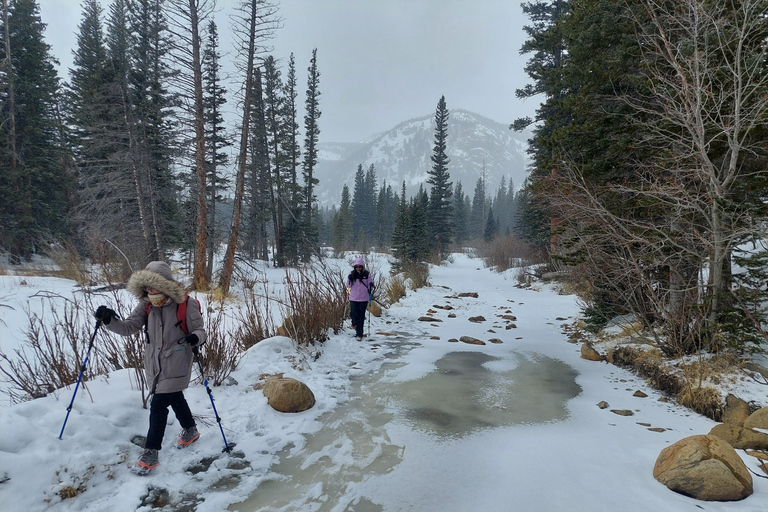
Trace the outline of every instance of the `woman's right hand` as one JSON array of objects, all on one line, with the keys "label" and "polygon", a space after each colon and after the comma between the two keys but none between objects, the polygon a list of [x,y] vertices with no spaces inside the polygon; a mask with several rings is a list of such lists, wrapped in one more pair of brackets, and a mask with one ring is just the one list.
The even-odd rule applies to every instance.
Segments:
[{"label": "woman's right hand", "polygon": [[115,311],[101,304],[94,313],[94,317],[99,321],[107,325],[111,322],[112,318],[116,318],[118,317]]}]

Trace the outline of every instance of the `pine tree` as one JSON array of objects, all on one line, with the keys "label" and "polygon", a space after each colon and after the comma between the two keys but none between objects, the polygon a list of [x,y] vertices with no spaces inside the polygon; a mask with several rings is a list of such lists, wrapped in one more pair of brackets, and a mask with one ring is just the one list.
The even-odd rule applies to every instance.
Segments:
[{"label": "pine tree", "polygon": [[281,266],[285,265],[284,230],[284,214],[289,203],[285,180],[286,170],[289,164],[287,155],[284,150],[286,146],[285,140],[286,128],[285,120],[283,116],[285,111],[283,105],[281,73],[273,56],[269,55],[264,62],[264,105],[270,162],[272,173],[272,195],[273,231],[275,239],[274,256],[274,265]]},{"label": "pine tree", "polygon": [[469,212],[466,203],[466,199],[461,182],[457,182],[453,196],[454,201],[453,208],[453,215],[454,236],[456,244],[460,247],[464,242],[468,240],[468,228]]},{"label": "pine tree", "polygon": [[353,240],[362,228],[364,232],[367,224],[367,200],[365,174],[362,164],[359,164],[355,175],[351,206],[353,222],[352,227]]},{"label": "pine tree", "polygon": [[4,62],[3,93],[8,100],[0,104],[0,165],[3,169],[0,190],[4,198],[0,211],[0,244],[14,259],[30,257],[35,249],[34,242],[44,239],[58,238],[70,233],[66,214],[69,210],[73,182],[71,170],[67,167],[58,117],[59,82],[50,48],[44,39],[45,26],[40,19],[39,9],[35,0],[16,0],[11,6],[2,28],[7,43],[0,49],[0,62]]},{"label": "pine tree", "polygon": [[217,215],[217,205],[223,201],[222,191],[226,189],[231,181],[224,171],[228,163],[228,153],[224,150],[232,145],[231,139],[227,138],[222,109],[227,102],[226,96],[227,90],[222,84],[220,73],[221,69],[217,25],[212,19],[207,26],[202,62],[203,78],[203,95],[205,139],[206,143],[207,188],[208,232],[207,236],[208,246],[206,280],[211,281],[214,258],[217,246],[223,241],[223,226]]},{"label": "pine tree", "polygon": [[453,214],[453,206],[451,201],[452,191],[452,185],[448,169],[449,159],[446,152],[446,141],[448,133],[448,119],[449,115],[444,96],[442,96],[437,104],[435,116],[435,137],[433,151],[431,158],[432,166],[427,183],[431,185],[429,208],[429,221],[432,244],[432,250],[438,251],[442,257],[449,249],[453,232],[452,220]]},{"label": "pine tree", "polygon": [[341,204],[339,210],[335,216],[333,222],[333,240],[332,245],[337,252],[344,251],[350,249],[351,245],[353,230],[353,216],[351,208],[351,203],[349,189],[346,183],[343,187],[341,197]]},{"label": "pine tree", "polygon": [[130,66],[127,70],[127,97],[125,102],[128,117],[126,122],[131,138],[131,158],[139,205],[146,239],[145,260],[154,260],[162,258],[166,244],[172,243],[177,234],[173,231],[179,226],[177,196],[171,168],[171,150],[175,145],[169,117],[173,99],[165,86],[171,74],[168,64],[169,43],[165,16],[161,4],[152,0],[132,0],[127,11],[128,28],[131,34]]},{"label": "pine tree", "polygon": [[281,144],[285,157],[284,177],[283,181],[285,185],[284,189],[287,202],[285,222],[283,228],[283,252],[287,264],[295,264],[299,261],[301,250],[305,237],[303,231],[303,223],[304,214],[302,210],[304,203],[301,198],[301,187],[298,179],[299,161],[300,163],[299,126],[297,119],[298,112],[297,97],[297,84],[294,53],[291,53],[285,80],[282,91],[282,104],[283,140]]},{"label": "pine tree", "polygon": [[320,130],[318,122],[322,112],[319,107],[319,98],[321,94],[319,87],[320,73],[317,66],[317,47],[312,52],[312,56],[308,70],[307,88],[306,92],[304,125],[305,133],[303,172],[306,204],[305,208],[307,224],[312,225],[312,212],[315,201],[314,187],[319,184],[319,180],[315,177],[314,172],[318,159],[318,146]]},{"label": "pine tree", "polygon": [[485,242],[490,243],[494,239],[498,232],[498,224],[496,218],[493,211],[492,205],[488,210],[487,218],[485,224],[485,229],[483,235]]},{"label": "pine tree", "polygon": [[[82,20],[76,37],[77,45],[74,51],[73,66],[70,71],[72,81],[67,85],[64,98],[69,134],[69,145],[73,152],[79,188],[78,193],[78,202],[73,218],[81,237],[87,241],[86,246],[90,251],[95,249],[93,239],[113,239],[116,229],[105,228],[105,219],[116,220],[109,207],[121,187],[117,183],[110,187],[111,167],[109,160],[115,148],[108,142],[114,110],[109,92],[110,79],[107,50],[101,21],[102,9],[98,0],[88,0],[83,5]],[[122,240],[115,240],[122,245]]]},{"label": "pine tree", "polygon": [[409,235],[411,245],[409,251],[410,254],[409,261],[414,262],[420,262],[427,261],[430,257],[433,247],[430,241],[429,218],[429,198],[426,191],[421,184],[418,191],[411,203],[411,211],[410,215],[411,225]]},{"label": "pine tree", "polygon": [[380,189],[376,203],[376,244],[380,247],[385,247],[390,245],[393,231],[395,224],[395,218],[391,213],[397,210],[398,200],[397,195],[393,193],[392,188],[385,180]]},{"label": "pine tree", "polygon": [[[473,197],[469,221],[469,227],[470,233],[480,234],[485,232],[485,223],[487,216],[487,212],[486,189],[484,176],[478,179],[476,184]],[[475,238],[480,238],[476,234]]]},{"label": "pine tree", "polygon": [[248,181],[247,206],[247,216],[244,226],[244,246],[247,252],[252,257],[268,261],[268,230],[267,225],[273,211],[271,197],[272,192],[271,183],[271,176],[261,74],[257,67],[254,71],[253,84],[251,118],[250,122],[249,165],[247,169]]},{"label": "pine tree", "polygon": [[529,98],[544,93],[550,98],[537,110],[536,119],[524,118],[517,120],[509,127],[519,131],[538,121],[529,150],[533,157],[532,173],[528,185],[531,190],[530,200],[525,203],[526,208],[537,208],[537,211],[524,212],[523,217],[528,222],[539,221],[540,225],[527,227],[524,233],[537,238],[527,238],[528,242],[539,247],[543,247],[550,242],[549,227],[550,220],[545,197],[536,197],[540,174],[544,177],[550,161],[554,157],[552,143],[555,129],[562,124],[568,115],[567,109],[563,108],[562,98],[567,88],[562,85],[562,70],[567,57],[566,44],[562,29],[562,22],[568,15],[570,2],[563,0],[538,1],[522,3],[523,12],[530,18],[532,23],[523,27],[529,38],[522,46],[520,52],[532,55],[524,69],[534,82],[516,91],[517,98]]},{"label": "pine tree", "polygon": [[410,260],[410,250],[412,243],[410,236],[410,230],[412,225],[409,206],[406,194],[406,184],[403,180],[401,193],[395,215],[395,223],[392,235],[391,247],[393,253],[400,263],[404,263]]}]

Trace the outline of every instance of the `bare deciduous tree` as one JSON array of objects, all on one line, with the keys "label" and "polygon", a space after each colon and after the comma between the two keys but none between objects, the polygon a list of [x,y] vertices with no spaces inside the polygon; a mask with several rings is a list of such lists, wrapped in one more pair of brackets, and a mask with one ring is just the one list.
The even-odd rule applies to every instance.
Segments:
[{"label": "bare deciduous tree", "polygon": [[242,107],[243,111],[238,156],[233,215],[229,240],[219,283],[222,293],[228,293],[233,271],[241,219],[245,182],[246,167],[248,162],[248,146],[250,135],[250,125],[253,87],[256,59],[262,49],[258,46],[273,36],[275,30],[281,22],[276,16],[277,7],[262,0],[249,0],[242,3],[239,9],[241,14],[235,21],[235,29],[241,40],[238,50],[241,57],[240,68],[244,74],[243,99]]}]

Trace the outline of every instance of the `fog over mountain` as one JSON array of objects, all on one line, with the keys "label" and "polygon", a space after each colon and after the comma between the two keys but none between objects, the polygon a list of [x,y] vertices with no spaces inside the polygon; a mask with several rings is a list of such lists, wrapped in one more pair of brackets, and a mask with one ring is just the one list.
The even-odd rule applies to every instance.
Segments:
[{"label": "fog over mountain", "polygon": [[[385,181],[399,194],[405,180],[408,196],[413,196],[421,183],[428,190],[427,177],[432,165],[431,159],[435,136],[434,113],[400,123],[390,130],[355,143],[320,143],[319,159],[315,173],[321,184],[316,188],[319,204],[327,206],[340,204],[342,187],[346,183],[353,194],[355,173],[360,164],[366,171],[372,163],[375,169],[379,186]],[[449,112],[447,144],[447,154],[450,159],[449,170],[454,187],[460,180],[465,193],[471,197],[478,179],[485,173],[488,193],[495,193],[503,175],[508,183],[512,180],[516,189],[522,185],[526,176],[527,156],[525,152],[530,134],[510,131],[506,125],[465,110],[456,109]]]}]

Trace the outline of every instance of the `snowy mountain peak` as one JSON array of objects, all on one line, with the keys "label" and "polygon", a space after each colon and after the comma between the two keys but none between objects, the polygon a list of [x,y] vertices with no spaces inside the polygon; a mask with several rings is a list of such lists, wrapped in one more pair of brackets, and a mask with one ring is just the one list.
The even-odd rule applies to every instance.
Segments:
[{"label": "snowy mountain peak", "polygon": [[[344,182],[353,190],[355,173],[360,164],[365,170],[373,163],[379,184],[384,181],[399,192],[401,184],[405,181],[409,196],[416,192],[420,184],[425,183],[432,165],[431,158],[434,142],[434,115],[430,114],[402,122],[390,130],[370,137],[357,143],[320,143],[320,156],[315,174],[320,180],[320,186],[317,190],[320,203],[326,206],[339,203]],[[495,191],[504,175],[508,184],[511,179],[517,189],[521,186],[526,176],[526,136],[510,131],[507,126],[466,110],[454,109],[449,112],[447,151],[450,162],[448,168],[454,185],[460,181],[466,193],[471,195],[477,181],[486,170],[487,190]]]}]

